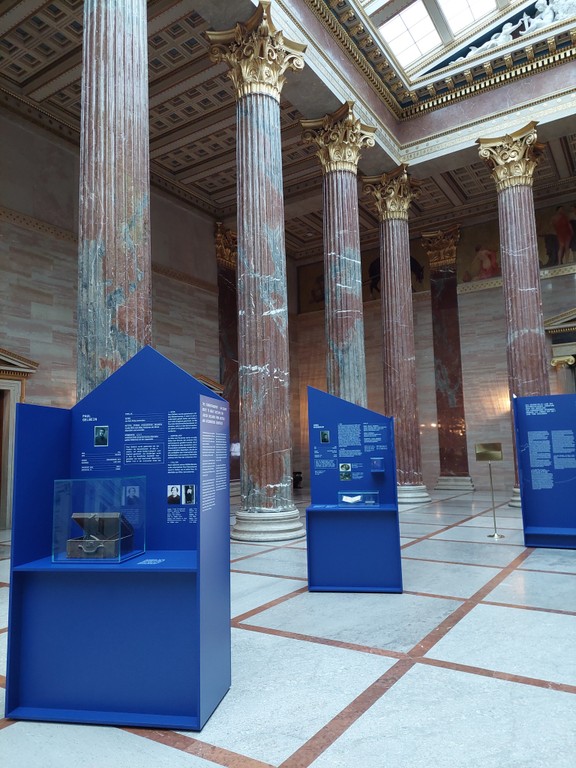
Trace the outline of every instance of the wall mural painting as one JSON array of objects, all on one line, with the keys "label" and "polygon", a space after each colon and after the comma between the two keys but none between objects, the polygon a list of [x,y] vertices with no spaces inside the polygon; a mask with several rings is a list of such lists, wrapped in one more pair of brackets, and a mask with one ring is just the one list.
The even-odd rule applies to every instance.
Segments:
[{"label": "wall mural painting", "polygon": [[[494,221],[461,228],[457,254],[457,283],[471,283],[501,276],[498,221]],[[576,203],[548,207],[536,211],[536,226],[540,266],[547,269],[576,263]],[[324,275],[323,262],[312,263],[298,268],[299,312],[303,313],[324,309]],[[379,248],[371,248],[362,253],[363,298],[365,302],[380,299],[380,273]],[[410,263],[413,292],[430,291],[429,267],[419,239],[412,239],[411,244],[412,253]]]},{"label": "wall mural painting", "polygon": [[536,212],[536,224],[539,247],[540,266],[547,268],[572,264],[576,261],[576,204],[565,204],[542,209]]}]

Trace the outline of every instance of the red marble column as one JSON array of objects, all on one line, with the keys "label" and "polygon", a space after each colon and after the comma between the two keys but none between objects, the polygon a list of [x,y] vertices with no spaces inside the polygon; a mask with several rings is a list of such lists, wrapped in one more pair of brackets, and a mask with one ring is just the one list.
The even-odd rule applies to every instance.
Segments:
[{"label": "red marble column", "polygon": [[[523,129],[496,139],[478,139],[480,155],[491,169],[498,193],[500,248],[507,335],[507,365],[510,397],[544,395],[550,394],[549,365],[543,321],[538,250],[533,193],[533,174],[544,147],[536,141],[536,123],[531,123]],[[516,480],[512,505],[519,505],[518,483]]]},{"label": "red marble column", "polygon": [[457,226],[446,231],[422,232],[422,243],[426,251],[430,267],[430,273],[437,421],[440,468],[440,475],[435,488],[439,490],[474,490],[469,471],[463,389],[456,269],[456,252],[460,234]]},{"label": "red marble column", "polygon": [[304,141],[316,143],[323,173],[324,225],[325,321],[327,345],[327,388],[329,393],[367,408],[361,259],[358,208],[357,168],[361,147],[374,145],[374,129],[364,125],[353,115],[353,102],[346,102],[336,112],[321,119],[302,121]]},{"label": "red marble column", "polygon": [[305,532],[292,496],[291,442],[288,328],[280,117],[280,92],[286,68],[298,69],[303,66],[303,46],[286,41],[269,19],[269,2],[263,2],[249,21],[228,32],[208,32],[212,59],[227,61],[237,93],[238,289],[241,482],[241,508],[232,531],[232,539],[256,541],[286,540],[302,537]]},{"label": "red marble column", "polygon": [[364,178],[364,191],[372,198],[380,219],[380,251],[384,386],[384,411],[394,419],[398,491],[399,504],[427,502],[431,500],[423,482],[416,382],[416,370],[408,218],[408,210],[412,199],[416,196],[419,184],[408,177],[405,166],[401,166],[394,173]]},{"label": "red marble column", "polygon": [[78,333],[78,398],[84,397],[146,344],[151,343],[151,259],[150,252],[147,33],[147,8],[145,0],[130,0],[112,4],[104,0],[86,0],[84,7],[84,40],[80,171]]}]

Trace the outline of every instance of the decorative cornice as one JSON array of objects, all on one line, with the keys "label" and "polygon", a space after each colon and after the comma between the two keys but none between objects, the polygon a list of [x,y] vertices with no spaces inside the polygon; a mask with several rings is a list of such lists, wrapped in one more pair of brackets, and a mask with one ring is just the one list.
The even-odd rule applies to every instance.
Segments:
[{"label": "decorative cornice", "polygon": [[31,360],[13,352],[0,348],[0,378],[15,378],[19,380],[24,380],[34,373],[39,366],[39,363]]},{"label": "decorative cornice", "polygon": [[0,221],[6,221],[28,230],[33,231],[40,232],[55,239],[67,241],[73,243],[77,243],[78,239],[77,234],[69,230],[55,226],[26,214],[19,212],[0,206]]},{"label": "decorative cornice", "polygon": [[306,49],[305,45],[285,39],[282,32],[276,29],[270,17],[270,0],[261,0],[257,10],[247,22],[236,24],[235,29],[224,31],[210,31],[205,33],[210,45],[210,58],[216,62],[225,61],[230,67],[228,75],[234,84],[237,98],[240,99],[250,94],[263,94],[268,95],[279,101],[282,88],[285,81],[284,73],[287,69],[302,70],[304,65],[303,55]]},{"label": "decorative cornice", "polygon": [[363,193],[371,197],[377,211],[380,221],[395,219],[408,220],[408,213],[411,202],[418,196],[422,182],[408,177],[407,165],[401,165],[394,171],[388,174],[384,173],[380,176],[363,177]]},{"label": "decorative cornice", "polygon": [[522,129],[498,138],[478,139],[480,157],[485,160],[491,171],[498,193],[508,188],[519,186],[528,186],[532,187],[534,171],[544,150],[544,145],[536,141],[536,122],[531,122]]},{"label": "decorative cornice", "polygon": [[319,119],[301,120],[304,142],[317,144],[318,150],[315,155],[319,158],[324,173],[339,171],[349,171],[356,174],[362,147],[373,147],[375,143],[374,135],[377,128],[363,124],[353,113],[354,101],[346,101],[338,110],[331,114]]},{"label": "decorative cornice", "polygon": [[[402,121],[463,101],[482,92],[491,91],[513,81],[517,81],[576,59],[576,36],[573,31],[567,37],[565,25],[556,25],[549,36],[535,45],[527,40],[524,57],[513,59],[508,45],[498,50],[498,66],[490,61],[486,67],[474,58],[457,63],[453,60],[434,73],[435,82],[428,82],[430,74],[406,83],[389,63],[385,49],[378,39],[370,20],[360,8],[352,7],[347,0],[304,0],[309,8],[322,23],[394,115]],[[454,55],[459,45],[453,44]],[[519,42],[515,39],[512,48]]]},{"label": "decorative cornice", "polygon": [[218,264],[228,269],[235,270],[237,265],[237,234],[231,230],[225,228],[222,222],[216,222],[215,240],[216,258]]},{"label": "decorative cornice", "polygon": [[460,229],[458,225],[454,225],[451,229],[422,232],[422,244],[428,258],[431,272],[446,268],[455,268],[457,252],[457,247],[460,237]]}]

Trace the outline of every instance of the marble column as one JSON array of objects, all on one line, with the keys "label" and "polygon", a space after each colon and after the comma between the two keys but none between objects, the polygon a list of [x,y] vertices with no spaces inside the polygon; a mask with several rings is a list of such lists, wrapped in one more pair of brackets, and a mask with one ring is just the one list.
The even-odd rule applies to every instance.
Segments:
[{"label": "marble column", "polygon": [[327,388],[329,393],[367,408],[366,368],[365,357],[361,260],[358,207],[357,169],[361,148],[374,145],[375,128],[363,125],[353,112],[354,102],[348,101],[335,112],[320,119],[302,121],[304,141],[312,143],[318,147],[317,153],[322,168],[324,211],[323,215],[325,296],[325,328],[327,343]]},{"label": "marble column", "polygon": [[418,193],[420,183],[408,177],[406,166],[402,165],[390,174],[364,178],[364,192],[373,200],[380,222],[380,253],[384,386],[384,414],[394,417],[394,424],[399,504],[408,504],[432,501],[423,482],[417,398],[415,349],[408,218],[409,206]]},{"label": "marble column", "polygon": [[210,53],[213,60],[227,62],[237,97],[237,131],[238,275],[241,509],[237,513],[231,538],[249,541],[270,541],[296,539],[306,534],[293,500],[292,487],[288,323],[280,113],[280,95],[286,69],[298,70],[303,67],[304,46],[286,40],[270,21],[269,2],[262,2],[249,20],[228,31],[206,33],[211,45]]},{"label": "marble column", "polygon": [[[480,157],[488,164],[497,188],[501,262],[507,334],[507,365],[510,397],[546,395],[550,393],[548,368],[549,364],[545,338],[540,285],[540,270],[533,193],[533,175],[544,146],[536,141],[536,123],[532,122],[516,132],[497,138],[478,139]],[[516,479],[511,505],[519,506],[519,487]]]},{"label": "marble column", "polygon": [[436,490],[474,490],[469,471],[464,404],[456,269],[457,247],[460,237],[459,226],[448,229],[422,233],[422,244],[429,260],[431,293],[435,381],[440,470],[439,478],[435,486]]},{"label": "marble column", "polygon": [[215,243],[217,266],[219,343],[220,383],[223,388],[223,396],[229,404],[229,420],[231,453],[230,464],[231,495],[239,495],[240,462],[239,455],[240,438],[239,433],[238,349],[238,322],[236,269],[237,265],[237,241],[235,233],[225,228],[221,222],[216,223]]},{"label": "marble column", "polygon": [[151,343],[151,258],[150,254],[148,70],[147,63],[147,6],[145,0],[127,0],[121,3],[111,3],[106,0],[86,0],[84,7],[84,31],[80,165],[79,238],[78,343],[77,381],[78,399],[84,397],[145,345]]}]

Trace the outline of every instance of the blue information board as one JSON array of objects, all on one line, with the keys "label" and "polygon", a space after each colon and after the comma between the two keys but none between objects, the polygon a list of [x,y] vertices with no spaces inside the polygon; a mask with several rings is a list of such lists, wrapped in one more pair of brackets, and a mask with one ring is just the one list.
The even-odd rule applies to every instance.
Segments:
[{"label": "blue information board", "polygon": [[311,488],[311,504],[307,511],[308,580],[310,591],[367,591],[402,592],[402,583],[393,420],[382,415],[310,387],[308,393]]},{"label": "blue information board", "polygon": [[576,548],[576,395],[556,395],[514,398],[513,402],[516,438],[516,446],[525,542],[526,546],[562,548]]},{"label": "blue information board", "polygon": [[[230,686],[229,471],[228,403],[150,347],[146,347],[70,410],[22,404],[18,406],[15,454],[13,551],[8,642],[6,716],[15,718],[200,730]],[[128,557],[96,559],[98,531],[92,527],[81,559],[70,558],[65,547],[54,551],[57,523],[54,511],[61,508],[73,514],[76,533],[83,526],[121,521],[125,527],[137,519],[147,530]],[[114,509],[101,508],[107,498]],[[58,495],[65,497],[65,504],[56,504]],[[134,505],[143,513],[136,517]]]}]

